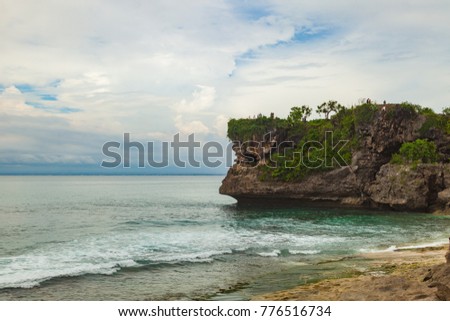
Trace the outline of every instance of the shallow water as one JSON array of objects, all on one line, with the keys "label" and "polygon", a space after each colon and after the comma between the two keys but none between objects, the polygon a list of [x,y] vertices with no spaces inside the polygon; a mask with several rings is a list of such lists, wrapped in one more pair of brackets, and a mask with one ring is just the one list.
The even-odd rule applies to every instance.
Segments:
[{"label": "shallow water", "polygon": [[334,261],[363,252],[389,250],[399,247],[446,243],[450,230],[450,217],[413,213],[375,212],[360,210],[268,206],[241,207],[231,198],[217,194],[222,177],[210,176],[1,176],[0,184],[0,299],[57,300],[121,300],[246,299],[253,295],[294,286],[333,274],[350,273],[364,267],[353,260],[345,260],[330,264],[317,264],[326,261]]}]

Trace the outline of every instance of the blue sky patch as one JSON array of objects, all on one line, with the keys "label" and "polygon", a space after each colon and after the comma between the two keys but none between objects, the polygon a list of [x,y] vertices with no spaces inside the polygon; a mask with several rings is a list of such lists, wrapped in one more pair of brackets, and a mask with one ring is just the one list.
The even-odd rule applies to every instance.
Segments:
[{"label": "blue sky patch", "polygon": [[32,86],[28,84],[15,84],[14,86],[23,93],[31,93],[36,91],[35,87]]},{"label": "blue sky patch", "polygon": [[330,29],[326,29],[315,31],[308,29],[303,28],[301,29],[296,31],[292,39],[290,39],[294,42],[300,42],[304,43],[305,42],[309,42],[323,39],[329,36],[332,33],[328,30]]},{"label": "blue sky patch", "polygon": [[295,44],[303,43],[307,43],[324,39],[330,36],[333,33],[329,29],[325,29],[315,31],[308,28],[302,28],[297,30],[292,38],[288,41],[279,41],[276,43],[265,46],[271,48],[276,48],[282,46],[289,46]]},{"label": "blue sky patch", "polygon": [[[14,84],[14,85],[21,93],[26,94],[32,94],[31,95],[27,95],[31,97],[36,97],[35,100],[38,96],[42,101],[57,101],[57,95],[48,93],[42,93],[42,88],[25,83],[21,83],[23,84]],[[49,83],[48,86],[55,88],[58,87],[61,82],[62,81],[58,79]],[[26,103],[32,105],[33,103],[29,102],[31,103]],[[40,107],[35,107],[38,108],[42,108]]]},{"label": "blue sky patch", "polygon": [[30,106],[34,108],[41,109],[48,109],[48,107],[40,103],[27,101],[26,100],[25,104]]},{"label": "blue sky patch", "polygon": [[57,97],[56,95],[48,94],[40,94],[39,96],[42,100],[47,101],[57,101]]},{"label": "blue sky patch", "polygon": [[243,53],[236,57],[236,62],[241,61],[243,62],[246,61],[252,60],[256,58],[257,56],[255,50],[251,49]]},{"label": "blue sky patch", "polygon": [[41,109],[45,110],[49,112],[58,113],[65,113],[63,114],[73,113],[81,111],[81,109],[72,107],[59,107],[47,106],[41,103],[37,102],[27,101],[26,104],[32,107],[37,109]]},{"label": "blue sky patch", "polygon": [[61,107],[63,108],[59,108],[58,111],[62,113],[72,113],[81,111],[82,110],[78,108],[68,107]]},{"label": "blue sky patch", "polygon": [[[237,66],[241,66],[254,60],[257,59],[257,54],[255,50],[251,49],[235,57],[235,65]],[[233,75],[234,70],[227,76],[232,77]]]},{"label": "blue sky patch", "polygon": [[0,92],[1,94],[4,90],[5,88],[1,83],[0,85]]},{"label": "blue sky patch", "polygon": [[234,7],[234,11],[239,15],[249,20],[257,20],[263,17],[271,15],[271,11],[269,9],[267,5],[255,5],[246,1],[242,1],[236,0],[238,1],[231,1]]}]

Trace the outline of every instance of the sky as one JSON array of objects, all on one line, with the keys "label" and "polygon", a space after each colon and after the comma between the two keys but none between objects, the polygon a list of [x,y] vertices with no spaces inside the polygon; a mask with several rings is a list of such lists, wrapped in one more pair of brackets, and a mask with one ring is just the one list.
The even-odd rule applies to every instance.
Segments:
[{"label": "sky", "polygon": [[450,104],[450,2],[446,0],[391,0],[369,1],[343,0],[287,1],[208,1],[70,0],[64,1],[0,0],[0,174],[29,173],[224,173],[226,168],[177,169],[172,166],[158,169],[102,169],[100,165],[105,158],[101,149],[105,142],[114,141],[123,143],[124,133],[129,133],[132,140],[142,142],[171,142],[177,133],[186,140],[191,132],[199,142],[216,141],[226,147],[226,123],[230,119],[274,112],[276,116],[286,117],[291,107],[305,104],[314,107],[333,98],[348,107],[367,97],[375,101],[401,102],[408,101],[432,108],[438,112]]}]

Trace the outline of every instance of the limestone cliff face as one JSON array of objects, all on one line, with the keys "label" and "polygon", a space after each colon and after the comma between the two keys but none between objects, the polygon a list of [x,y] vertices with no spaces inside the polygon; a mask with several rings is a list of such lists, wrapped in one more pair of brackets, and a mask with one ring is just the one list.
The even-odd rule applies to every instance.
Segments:
[{"label": "limestone cliff face", "polygon": [[409,115],[407,110],[399,109],[390,114],[380,110],[372,122],[356,128],[360,142],[360,147],[354,151],[351,164],[330,171],[314,173],[296,182],[285,182],[272,179],[261,180],[261,169],[265,164],[264,160],[271,147],[281,142],[274,128],[269,139],[260,137],[262,144],[251,146],[254,162],[252,166],[244,165],[242,160],[249,157],[245,154],[248,149],[243,150],[236,145],[236,163],[229,170],[220,188],[220,193],[234,197],[240,202],[289,199],[304,202],[331,202],[339,206],[356,206],[376,208],[388,208],[398,210],[429,211],[437,209],[450,209],[450,164],[420,165],[414,168],[410,166],[389,164],[392,154],[398,151],[402,143],[413,141],[418,138],[429,138],[435,142],[440,152],[447,153],[450,145],[450,137],[429,137],[433,132],[419,133],[426,119],[423,115]]},{"label": "limestone cliff face", "polygon": [[444,191],[448,185],[450,188],[450,181],[445,180],[444,172],[450,168],[442,165],[433,165],[423,164],[414,169],[408,166],[386,164],[382,166],[376,177],[376,180],[369,185],[369,195],[372,202],[377,205],[400,210],[426,210],[441,207],[439,203],[438,195]]},{"label": "limestone cliff face", "polygon": [[261,181],[259,178],[259,172],[257,168],[234,165],[229,171],[220,188],[220,193],[234,197],[238,200],[262,199],[272,199],[276,198],[301,200],[310,201],[324,201],[355,202],[360,203],[362,200],[355,174],[351,172],[351,167],[345,167],[325,173],[312,174],[300,182]]},{"label": "limestone cliff face", "polygon": [[220,188],[220,193],[235,197],[239,202],[281,200],[295,200],[304,202],[333,203],[337,206],[349,206],[417,211],[450,210],[450,180],[449,175],[443,175],[450,170],[450,165],[419,165],[417,169],[413,170],[409,166],[385,164],[376,175],[375,180],[369,182],[361,189],[360,182],[350,166],[324,173],[313,174],[300,182],[261,181],[258,176],[258,169],[234,165],[229,171]]}]

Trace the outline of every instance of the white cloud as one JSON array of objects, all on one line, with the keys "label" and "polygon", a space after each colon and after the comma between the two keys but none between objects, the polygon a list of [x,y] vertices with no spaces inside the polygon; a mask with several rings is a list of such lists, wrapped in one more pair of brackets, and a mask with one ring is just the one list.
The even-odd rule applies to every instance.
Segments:
[{"label": "white cloud", "polygon": [[214,127],[216,131],[216,134],[221,137],[225,137],[227,132],[227,126],[229,119],[230,118],[222,114],[219,114],[215,119],[214,123]]},{"label": "white cloud", "polygon": [[212,106],[215,99],[216,92],[215,87],[198,85],[198,90],[194,91],[190,100],[183,99],[175,106],[175,110],[179,113],[197,113],[206,110]]},{"label": "white cloud", "polygon": [[203,124],[200,120],[184,121],[182,115],[177,115],[175,118],[175,125],[179,132],[183,134],[189,135],[193,133],[196,134],[205,134],[209,133],[209,130],[207,126]]},{"label": "white cloud", "polygon": [[14,86],[8,86],[0,95],[0,115],[12,115],[16,116],[39,117],[58,117],[58,115],[52,115],[47,111],[43,109],[35,108],[30,105],[26,103],[26,97],[19,89]]},{"label": "white cloud", "polygon": [[[197,89],[191,94],[190,100],[183,99],[174,106],[174,109],[176,113],[175,120],[175,127],[180,133],[187,134],[195,133],[200,134],[206,134],[210,132],[210,130],[201,120],[195,119],[210,114],[208,111],[214,104],[216,96],[216,91],[214,87],[201,85],[196,85]],[[191,119],[186,122],[185,118]],[[206,117],[207,121],[208,117]]]},{"label": "white cloud", "polygon": [[[56,147],[36,143],[36,137],[56,144],[64,142],[87,155],[98,151],[93,143],[109,137],[121,137],[124,132],[130,132],[135,137],[146,139],[153,133],[155,139],[170,137],[174,132],[225,135],[228,118],[274,112],[278,116],[285,116],[292,105],[307,104],[313,107],[328,99],[336,99],[345,104],[356,103],[359,97],[370,97],[376,100],[400,101],[407,100],[432,107],[438,111],[449,104],[450,69],[450,31],[448,24],[450,5],[448,1],[398,1],[356,2],[351,0],[301,1],[188,1],[59,1],[5,0],[0,6],[0,93],[0,108],[2,129],[14,132],[3,136],[2,154],[15,141],[28,142],[21,145],[22,155],[28,151],[55,154]],[[6,117],[21,129],[20,133],[6,124]],[[32,89],[22,92],[17,90],[19,84],[28,84]],[[39,104],[47,108],[33,108],[30,104]],[[43,99],[44,94],[53,99]]]}]

